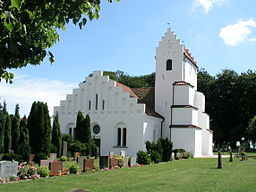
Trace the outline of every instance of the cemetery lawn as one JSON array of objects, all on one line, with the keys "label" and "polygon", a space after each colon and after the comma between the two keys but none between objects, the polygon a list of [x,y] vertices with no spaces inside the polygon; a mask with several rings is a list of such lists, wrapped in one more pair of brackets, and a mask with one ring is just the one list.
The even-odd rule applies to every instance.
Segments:
[{"label": "cemetery lawn", "polygon": [[256,192],[256,159],[250,158],[246,161],[240,162],[238,158],[234,158],[234,162],[229,162],[229,158],[223,158],[222,161],[223,165],[223,169],[216,169],[217,165],[217,159],[195,159],[181,160],[164,163],[154,164],[146,166],[119,169],[110,171],[100,171],[78,175],[58,176],[40,179],[35,181],[23,181],[10,184],[4,184],[0,186],[0,192],[48,192],[52,191],[57,192],[71,192],[77,189],[83,189],[92,192],[104,192],[108,191],[115,192],[154,192],[158,191],[179,192],[239,192]]}]

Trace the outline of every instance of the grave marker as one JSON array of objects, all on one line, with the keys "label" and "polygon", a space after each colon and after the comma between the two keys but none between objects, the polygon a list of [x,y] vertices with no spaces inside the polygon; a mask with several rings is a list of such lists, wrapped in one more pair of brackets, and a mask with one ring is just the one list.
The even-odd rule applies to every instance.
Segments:
[{"label": "grave marker", "polygon": [[85,156],[79,156],[81,157],[77,157],[76,161],[77,161],[78,166],[79,164],[79,171],[82,172],[84,171],[84,160],[88,158]]},{"label": "grave marker", "polygon": [[55,175],[61,173],[63,170],[63,162],[59,161],[54,161],[50,162],[50,174]]},{"label": "grave marker", "polygon": [[67,143],[68,145],[67,141],[63,141],[62,144],[62,154],[63,156],[67,156]]},{"label": "grave marker", "polygon": [[94,163],[94,159],[84,159],[84,169],[83,167],[84,171],[87,170],[91,170],[95,168]]},{"label": "grave marker", "polygon": [[104,169],[109,167],[109,157],[107,156],[100,156],[99,161],[100,169]]},{"label": "grave marker", "polygon": [[18,162],[6,161],[0,161],[0,178],[4,178],[7,179],[11,176],[13,175],[17,176],[18,168]]}]

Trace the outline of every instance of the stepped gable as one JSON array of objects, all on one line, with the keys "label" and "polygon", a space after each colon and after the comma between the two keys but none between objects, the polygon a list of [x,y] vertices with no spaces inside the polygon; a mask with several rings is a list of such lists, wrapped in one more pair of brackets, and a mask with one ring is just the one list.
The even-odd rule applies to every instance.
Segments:
[{"label": "stepped gable", "polygon": [[153,87],[146,87],[144,88],[132,88],[132,90],[138,97],[138,103],[144,103],[146,105],[146,109],[145,112],[147,115],[156,117],[164,119],[165,118],[153,110],[155,109],[155,88]]},{"label": "stepped gable", "polygon": [[194,64],[197,69],[198,67],[194,58],[189,51],[189,48],[188,50],[185,46],[183,49],[183,52],[184,56],[185,56]]}]

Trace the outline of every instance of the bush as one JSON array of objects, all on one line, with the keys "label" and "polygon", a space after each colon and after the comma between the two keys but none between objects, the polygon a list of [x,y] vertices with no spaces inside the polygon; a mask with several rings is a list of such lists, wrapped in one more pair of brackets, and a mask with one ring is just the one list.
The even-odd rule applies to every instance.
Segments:
[{"label": "bush", "polygon": [[48,159],[47,153],[46,155],[44,152],[40,152],[36,154],[34,160],[34,162],[39,163],[40,163],[40,160]]},{"label": "bush", "polygon": [[79,167],[77,163],[76,162],[72,164],[69,169],[71,175],[72,174],[77,174],[79,170]]},{"label": "bush", "polygon": [[22,156],[17,154],[11,153],[6,153],[8,154],[4,154],[2,158],[2,160],[5,160],[14,161],[12,160],[17,161],[21,161],[22,157]]},{"label": "bush", "polygon": [[162,152],[160,153],[162,156],[162,161],[170,161],[171,159],[172,153],[172,149],[173,145],[171,141],[167,138],[163,139],[164,138],[159,138],[159,139],[157,143],[158,148],[162,149],[160,151]]},{"label": "bush", "polygon": [[65,156],[62,156],[58,159],[61,161],[67,161],[69,159]]},{"label": "bush", "polygon": [[37,170],[37,172],[40,176],[41,177],[45,177],[49,176],[50,170],[49,171],[48,167],[44,166],[40,166]]},{"label": "bush", "polygon": [[27,164],[27,162],[22,162],[24,163],[20,163],[19,167],[18,174],[17,174],[20,179],[37,179],[41,177],[37,174],[37,168],[32,164]]},{"label": "bush", "polygon": [[154,163],[158,163],[161,162],[162,158],[161,153],[160,155],[157,151],[153,151],[151,154],[151,159]]},{"label": "bush", "polygon": [[189,159],[191,156],[192,155],[188,152],[184,152],[181,154],[182,158],[187,159]]},{"label": "bush", "polygon": [[72,153],[73,154],[75,152],[80,152],[85,153],[87,148],[85,143],[83,143],[77,140],[74,140],[70,145],[69,149]]},{"label": "bush", "polygon": [[149,165],[151,160],[150,159],[150,158],[147,152],[142,151],[138,151],[137,154],[137,163],[140,164]]}]

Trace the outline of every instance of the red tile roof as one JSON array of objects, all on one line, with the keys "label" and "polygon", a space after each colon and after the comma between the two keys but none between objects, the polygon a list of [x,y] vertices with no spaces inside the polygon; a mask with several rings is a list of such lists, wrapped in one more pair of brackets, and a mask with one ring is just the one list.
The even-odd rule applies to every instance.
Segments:
[{"label": "red tile roof", "polygon": [[135,98],[139,98],[138,97],[133,91],[131,88],[118,82],[116,82],[116,86],[118,86],[122,87],[123,91],[123,92],[127,92],[130,93],[130,96]]}]

